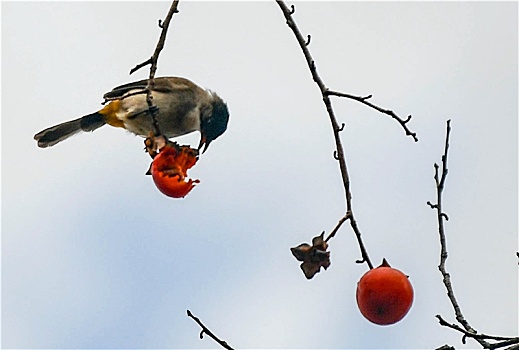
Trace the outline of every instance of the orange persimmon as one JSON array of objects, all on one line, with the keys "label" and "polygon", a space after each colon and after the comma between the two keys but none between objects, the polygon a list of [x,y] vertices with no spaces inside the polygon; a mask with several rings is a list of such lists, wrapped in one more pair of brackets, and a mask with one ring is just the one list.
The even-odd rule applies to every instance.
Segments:
[{"label": "orange persimmon", "polygon": [[161,149],[154,159],[151,166],[151,172],[153,180],[156,186],[161,192],[167,196],[177,198],[182,198],[188,194],[199,180],[187,179],[187,170],[194,166],[198,158],[198,153],[196,149],[193,149],[188,146],[179,146],[176,144],[168,144]]},{"label": "orange persimmon", "polygon": [[414,294],[413,289],[408,277],[400,271],[391,267],[384,258],[382,265],[371,270],[364,274],[358,283],[357,287],[356,296],[358,306],[363,316],[373,323],[380,325],[388,325],[393,324],[401,320],[408,312],[412,305]]}]

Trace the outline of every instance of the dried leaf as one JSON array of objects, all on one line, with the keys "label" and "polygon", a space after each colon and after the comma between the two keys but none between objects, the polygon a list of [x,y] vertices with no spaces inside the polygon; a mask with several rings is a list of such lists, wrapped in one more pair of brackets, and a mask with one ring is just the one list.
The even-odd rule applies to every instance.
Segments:
[{"label": "dried leaf", "polygon": [[307,279],[311,279],[315,274],[319,272],[322,266],[326,270],[330,265],[330,252],[326,252],[328,245],[324,240],[324,230],[321,235],[317,236],[312,239],[312,246],[306,243],[303,243],[296,247],[291,248],[291,252],[298,261],[302,261],[301,268]]}]

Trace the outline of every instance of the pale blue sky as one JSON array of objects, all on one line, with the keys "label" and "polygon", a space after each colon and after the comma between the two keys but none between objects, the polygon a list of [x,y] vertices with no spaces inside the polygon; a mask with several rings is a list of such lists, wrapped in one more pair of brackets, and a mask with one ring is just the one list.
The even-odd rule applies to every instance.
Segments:
[{"label": "pale blue sky", "polygon": [[[312,34],[311,51],[324,82],[334,90],[374,96],[372,102],[414,119],[409,125],[421,140],[414,144],[395,121],[353,101],[333,98],[337,118],[347,126],[342,135],[352,182],[354,210],[372,260],[377,264],[384,258],[409,275],[415,289],[415,303],[403,322],[387,327],[373,326],[360,315],[355,302],[355,287],[367,266],[354,264],[360,253],[351,229],[346,224],[331,242],[331,267],[308,282],[288,249],[334,227],[345,206],[330,124],[320,96],[293,35],[275,2],[181,2],[172,22],[157,74],[182,76],[219,93],[229,105],[231,116],[228,131],[214,143],[190,173],[202,182],[182,201],[163,196],[145,174],[150,162],[140,138],[107,126],[91,134],[78,135],[50,149],[38,149],[32,135],[51,125],[98,110],[103,93],[120,84],[147,77],[147,68],[129,77],[128,70],[151,55],[159,35],[157,20],[166,16],[168,2],[73,2],[41,3],[2,2],[2,347],[12,348],[218,348],[209,338],[198,339],[199,327],[185,315],[188,308],[235,348],[433,348],[448,343],[461,349],[477,347],[474,341],[462,346],[459,335],[438,325],[435,314],[455,321],[438,272],[439,250],[435,214],[425,203],[435,200],[433,165],[442,155],[446,120],[452,119],[450,170],[444,195],[449,251],[447,266],[463,311],[475,329],[492,334],[517,335],[517,119],[517,3],[477,2],[305,2],[296,4],[295,19],[304,34]],[[181,141],[199,142],[194,133]]]}]

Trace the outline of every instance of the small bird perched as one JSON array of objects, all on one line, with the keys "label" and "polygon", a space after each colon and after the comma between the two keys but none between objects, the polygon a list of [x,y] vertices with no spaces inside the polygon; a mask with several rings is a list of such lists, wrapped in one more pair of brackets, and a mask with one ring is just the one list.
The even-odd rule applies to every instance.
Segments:
[{"label": "small bird perched", "polygon": [[[202,88],[187,79],[178,77],[160,77],[154,79],[154,85],[151,90],[154,104],[158,110],[155,116],[161,133],[168,139],[195,131],[199,131],[202,135],[198,149],[204,146],[203,153],[207,149],[210,143],[226,131],[229,118],[229,112],[227,106],[216,93]],[[94,113],[46,129],[36,134],[33,138],[38,142],[38,146],[43,148],[52,146],[81,131],[93,131],[106,124],[116,127],[121,127],[139,136],[147,137],[153,129],[152,124],[152,118],[146,98],[147,79],[119,86],[104,95],[105,102],[110,101],[105,107]]]}]

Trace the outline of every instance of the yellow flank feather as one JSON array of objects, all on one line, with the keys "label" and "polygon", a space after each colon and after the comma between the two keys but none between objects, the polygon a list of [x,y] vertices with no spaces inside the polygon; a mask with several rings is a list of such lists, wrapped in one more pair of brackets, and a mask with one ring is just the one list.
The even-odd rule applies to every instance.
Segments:
[{"label": "yellow flank feather", "polygon": [[103,115],[104,115],[108,124],[113,126],[115,127],[119,127],[124,128],[124,122],[117,117],[117,112],[119,112],[121,107],[121,101],[119,100],[116,100],[112,101],[98,112]]}]

